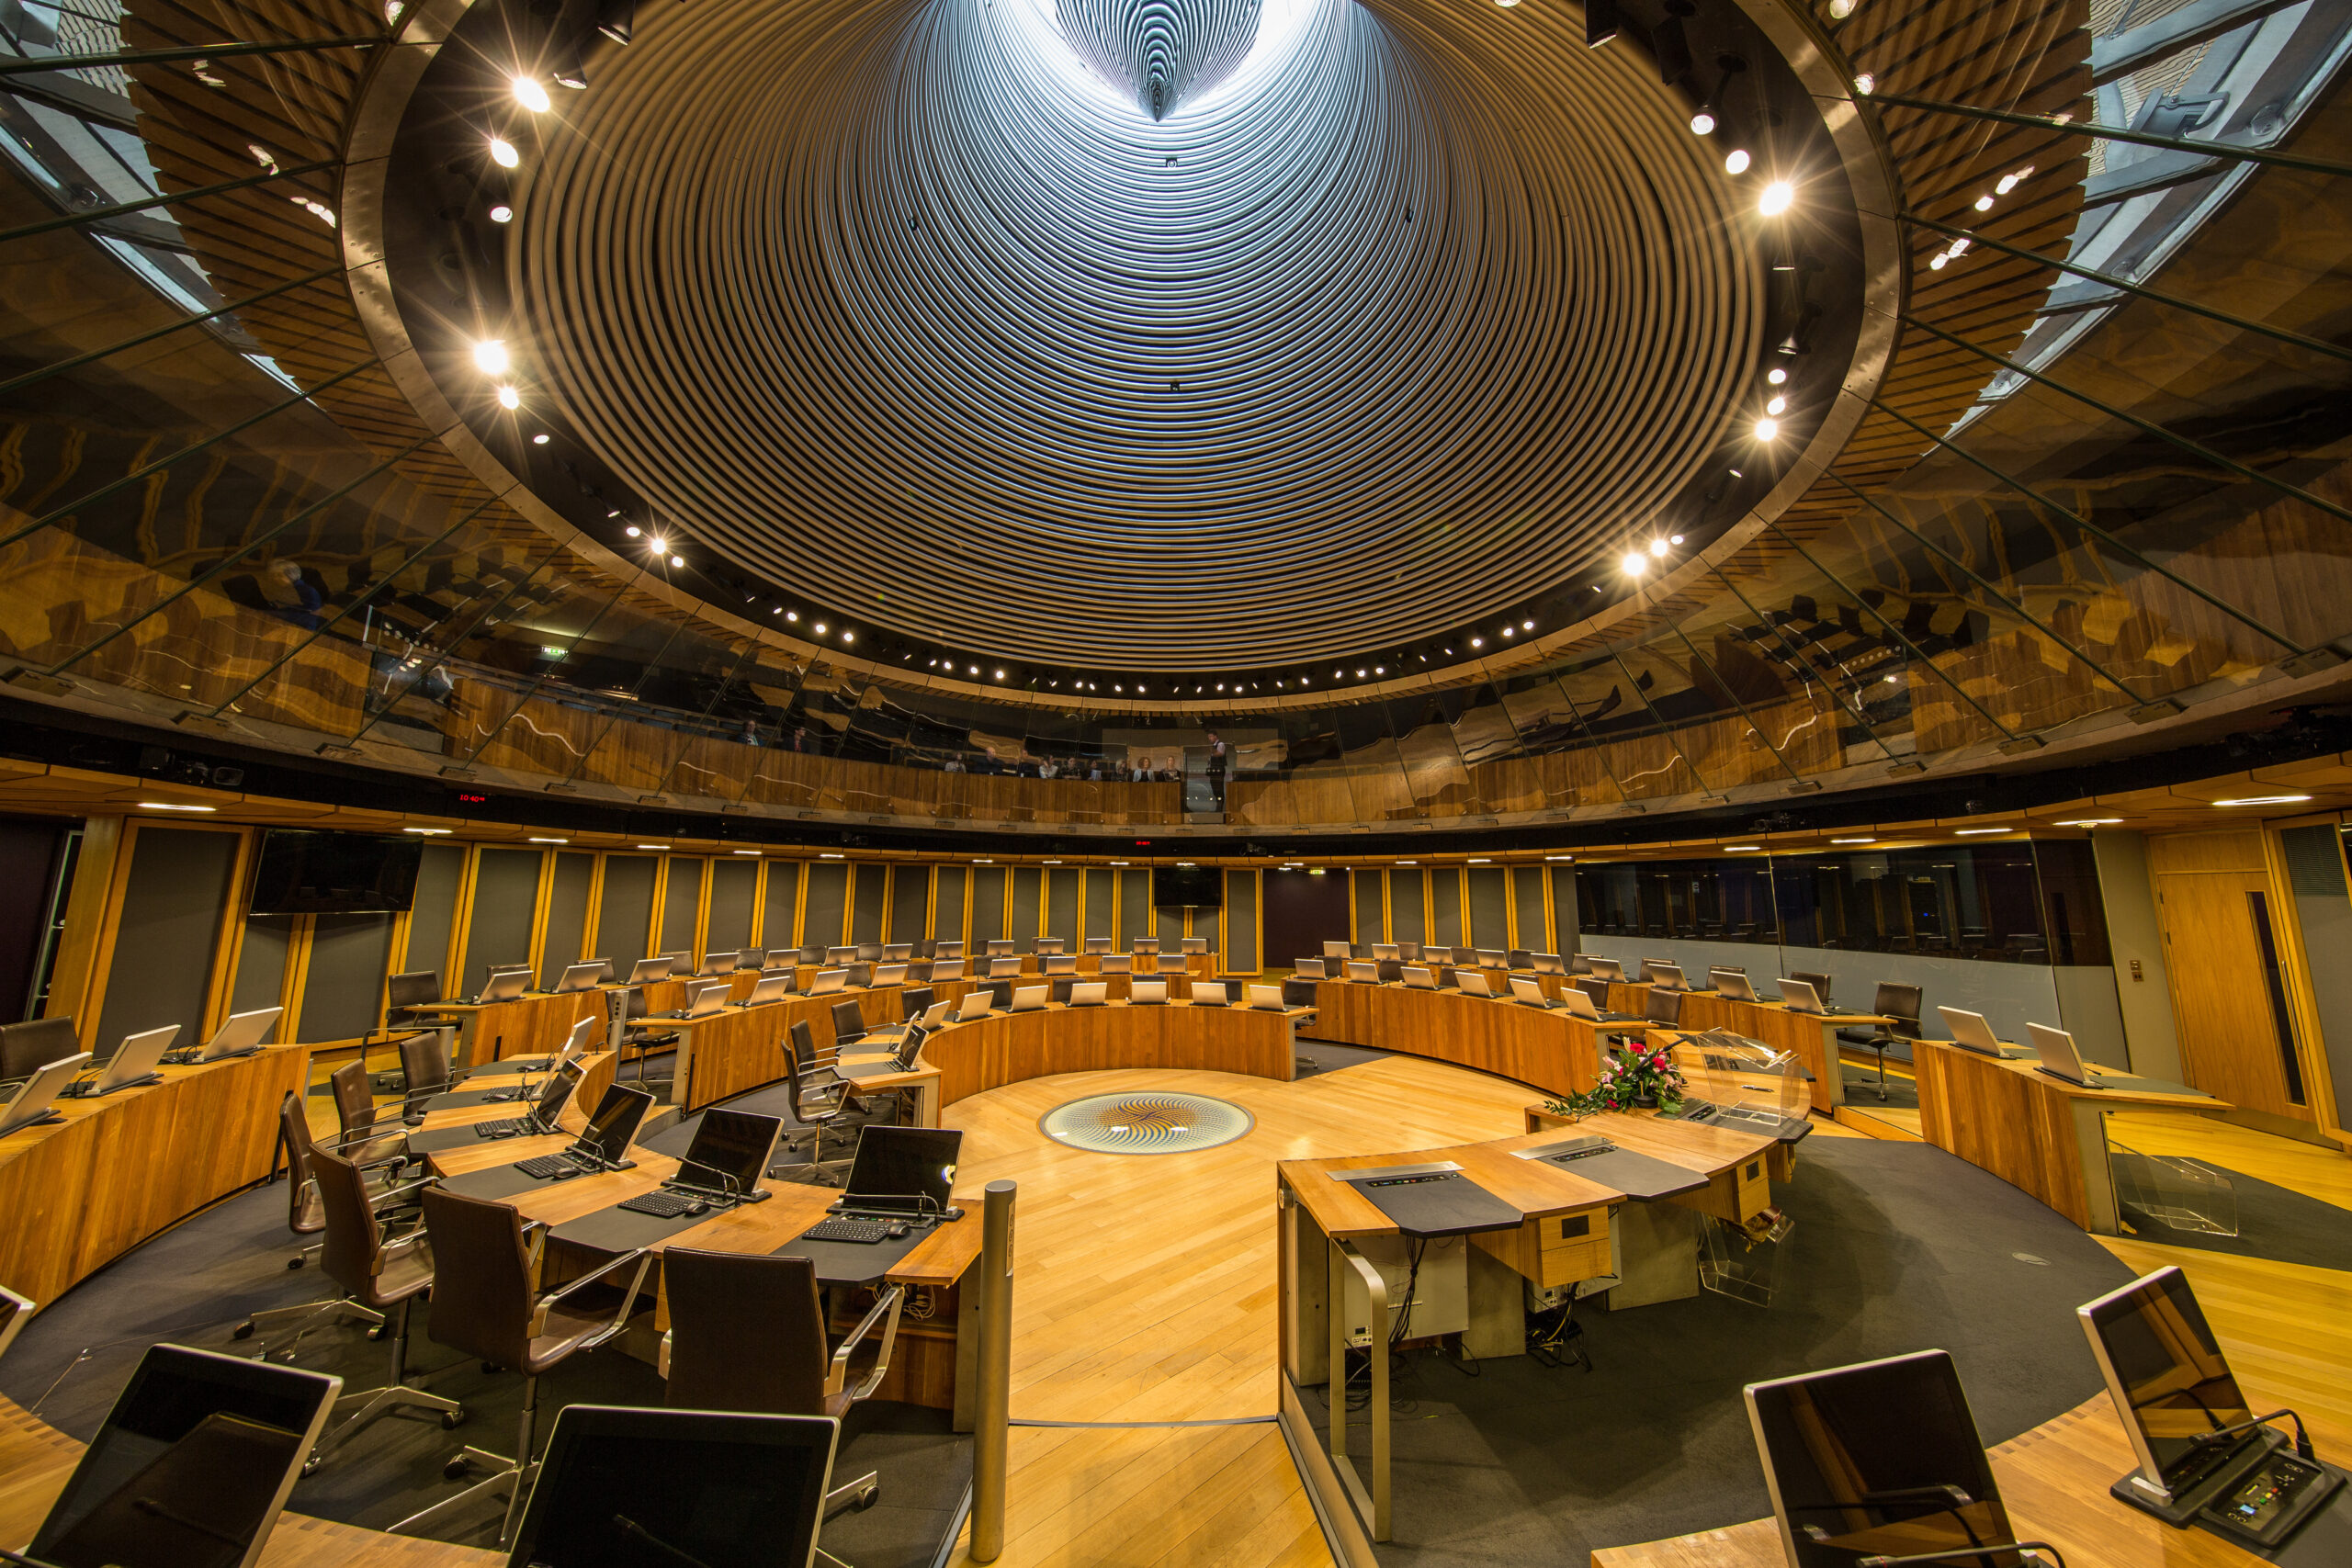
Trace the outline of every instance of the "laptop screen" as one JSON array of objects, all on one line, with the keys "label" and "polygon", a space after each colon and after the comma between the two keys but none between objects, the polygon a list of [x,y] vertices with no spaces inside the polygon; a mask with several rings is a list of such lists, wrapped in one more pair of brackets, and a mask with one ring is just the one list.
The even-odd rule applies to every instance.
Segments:
[{"label": "laptop screen", "polygon": [[608,1089],[576,1144],[581,1148],[600,1155],[608,1165],[623,1159],[641,1120],[653,1102],[652,1094],[618,1085]]},{"label": "laptop screen", "polygon": [[844,1190],[844,1199],[923,1197],[930,1201],[925,1210],[943,1209],[947,1205],[963,1135],[960,1130],[868,1126],[862,1131]]},{"label": "laptop screen", "polygon": [[677,1179],[698,1186],[715,1187],[730,1193],[747,1193],[756,1190],[783,1126],[780,1118],[726,1109],[713,1109],[703,1113],[683,1161]]},{"label": "laptop screen", "polygon": [[271,1007],[231,1015],[203,1049],[206,1055],[215,1055],[245,1050],[259,1044],[269,1032],[283,1010],[282,1007]]},{"label": "laptop screen", "polygon": [[574,1060],[566,1059],[542,1084],[535,1099],[533,1111],[540,1125],[551,1129],[584,1073],[584,1069]]},{"label": "laptop screen", "polygon": [[2198,1460],[2197,1438],[2251,1419],[2252,1411],[2182,1272],[2169,1266],[2077,1310],[2143,1467],[2156,1483],[2170,1488]]}]

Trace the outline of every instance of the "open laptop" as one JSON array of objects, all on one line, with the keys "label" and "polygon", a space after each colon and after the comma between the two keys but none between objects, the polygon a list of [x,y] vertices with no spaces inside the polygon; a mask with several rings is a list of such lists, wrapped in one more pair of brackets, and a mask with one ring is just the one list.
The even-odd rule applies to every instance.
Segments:
[{"label": "open laptop", "polygon": [[845,989],[849,977],[849,971],[845,968],[829,968],[820,970],[816,976],[808,994],[811,996],[830,995]]},{"label": "open laptop", "polygon": [[1847,1568],[1873,1557],[1941,1556],[1981,1568],[2017,1568],[2023,1562],[1982,1441],[1949,1352],[1930,1350],[1750,1385],[1744,1392],[1786,1559],[1792,1568]]},{"label": "open laptop", "polygon": [[231,1015],[204,1045],[165,1054],[160,1060],[170,1065],[186,1066],[251,1055],[260,1051],[263,1037],[267,1034],[284,1010],[281,1007],[270,1007]]},{"label": "open laptop", "polygon": [[763,972],[751,993],[734,1006],[747,1008],[780,1000],[791,991],[795,977],[791,969]]},{"label": "open laptop", "polygon": [[965,960],[957,958],[934,962],[931,978],[933,983],[955,982],[962,979],[965,969]]},{"label": "open laptop", "polygon": [[738,955],[734,951],[707,953],[698,972],[702,977],[712,977],[732,974],[737,966]]},{"label": "open laptop", "polygon": [[994,992],[985,989],[976,989],[966,996],[957,1006],[955,1017],[957,1022],[972,1021],[989,1016],[994,1010]]},{"label": "open laptop", "polygon": [[84,1052],[41,1066],[25,1079],[8,1101],[0,1107],[0,1138],[24,1128],[64,1120],[62,1114],[51,1109],[54,1100],[92,1058],[92,1053]]},{"label": "open laptop", "polygon": [[1327,941],[1322,943],[1322,955],[1324,959],[1333,961],[1344,961],[1351,956],[1350,943],[1343,941]]},{"label": "open laptop", "polygon": [[1453,972],[1457,987],[1465,995],[1484,997],[1491,996],[1492,992],[1486,974],[1476,969],[1456,968]]},{"label": "open laptop", "polygon": [[965,943],[960,940],[934,941],[933,956],[936,960],[950,960],[960,959],[965,956]]},{"label": "open laptop", "polygon": [[956,1003],[952,1000],[934,1001],[923,1010],[915,1022],[926,1030],[936,1030],[949,1021],[955,1013]]},{"label": "open laptop", "polygon": [[872,976],[871,985],[876,987],[898,987],[905,984],[910,965],[906,963],[884,963],[876,967]]},{"label": "open laptop", "polygon": [[913,956],[913,943],[890,943],[885,945],[882,952],[882,960],[887,963],[901,963],[910,961]]},{"label": "open laptop", "polygon": [[810,1568],[840,1427],[837,1418],[574,1404],[559,1413],[517,1528],[504,1568]]},{"label": "open laptop", "polygon": [[656,982],[668,979],[673,966],[673,960],[665,955],[637,960],[626,984],[632,986]]},{"label": "open laptop", "polygon": [[1009,1010],[1015,1012],[1044,1010],[1050,998],[1050,987],[1043,986],[1019,987],[1013,991]]},{"label": "open laptop", "polygon": [[1559,954],[1536,953],[1532,954],[1530,966],[1532,972],[1538,975],[1560,976],[1567,972],[1566,965]]},{"label": "open laptop", "polygon": [[1759,999],[1751,981],[1743,971],[1720,967],[1713,967],[1709,970],[1710,980],[1721,996],[1732,999],[1752,1002]]},{"label": "open laptop", "polygon": [[1660,988],[1679,991],[1689,989],[1683,970],[1678,964],[1661,961],[1644,961],[1645,978]]},{"label": "open laptop", "polygon": [[[868,1125],[862,1129],[840,1199],[829,1210],[845,1218],[926,1221],[947,1213],[963,1134],[961,1130]],[[816,1239],[856,1239],[824,1235],[824,1225],[807,1234]]]},{"label": "open laptop", "polygon": [[1285,1007],[1283,987],[1279,985],[1250,984],[1245,987],[1244,993],[1245,1003],[1248,1008],[1263,1010],[1283,1010]]},{"label": "open laptop", "polygon": [[761,948],[746,948],[739,951],[737,956],[737,967],[739,971],[747,969],[763,970],[767,966],[767,950]]},{"label": "open laptop", "polygon": [[531,971],[526,968],[506,968],[492,971],[488,976],[481,991],[473,1000],[473,1006],[486,1006],[517,999],[525,994],[532,978]]},{"label": "open laptop", "polygon": [[177,1036],[180,1025],[173,1024],[127,1036],[96,1078],[70,1083],[61,1092],[62,1098],[95,1098],[133,1087],[161,1081],[161,1075],[155,1069],[171,1042]]},{"label": "open laptop", "polygon": [[1344,964],[1345,977],[1348,981],[1363,983],[1378,983],[1377,964],[1368,960],[1349,960]]},{"label": "open laptop", "polygon": [[988,978],[1003,978],[1020,975],[1022,968],[1022,960],[1017,954],[993,955],[989,960]]},{"label": "open laptop", "polygon": [[1617,960],[1595,955],[1588,958],[1590,974],[1594,976],[1611,982],[1623,982],[1626,977],[1623,964]]},{"label": "open laptop", "polygon": [[461,1126],[434,1129],[410,1134],[409,1147],[413,1153],[427,1154],[481,1141],[550,1134],[560,1131],[560,1117],[585,1074],[579,1061],[568,1056],[539,1085],[532,1103],[522,1116],[480,1122]]},{"label": "open laptop", "polygon": [[618,1208],[670,1219],[763,1200],[770,1195],[758,1186],[784,1127],[781,1118],[736,1110],[714,1108],[703,1112],[677,1170],[652,1191],[624,1201]]},{"label": "open laptop", "polygon": [[1042,973],[1050,976],[1066,976],[1077,973],[1077,955],[1059,953],[1049,953],[1042,956]]},{"label": "open laptop", "polygon": [[1548,1010],[1561,1005],[1544,995],[1539,981],[1528,976],[1514,976],[1509,983],[1513,999],[1525,1005]]},{"label": "open laptop", "polygon": [[684,1009],[666,1013],[648,1013],[648,1020],[670,1019],[699,1020],[718,1013],[725,1005],[731,984],[726,980],[695,985],[690,992],[689,1002]]},{"label": "open laptop", "polygon": [[605,960],[596,959],[567,965],[553,990],[554,994],[571,994],[585,992],[594,988],[605,972]]},{"label": "open laptop", "polygon": [[1588,993],[1578,987],[1573,986],[1563,988],[1560,998],[1566,1010],[1575,1017],[1593,1022],[1629,1022],[1646,1021],[1598,1008]]},{"label": "open laptop", "polygon": [[560,1180],[603,1171],[632,1168],[626,1154],[645,1115],[654,1102],[654,1096],[641,1089],[617,1084],[608,1088],[582,1134],[565,1149],[517,1162],[514,1168],[536,1179]]},{"label": "open laptop", "polygon": [[1375,962],[1385,960],[1393,961],[1399,960],[1402,956],[1400,948],[1394,944],[1374,944],[1372,948],[1372,957]]},{"label": "open laptop", "polygon": [[187,1565],[190,1568],[248,1568],[261,1558],[302,1466],[322,1431],[343,1386],[338,1377],[162,1343],[147,1349],[28,1545],[33,1561],[63,1564]]},{"label": "open laptop", "polygon": [[2104,1070],[2086,1065],[2070,1032],[2052,1027],[2030,1022],[2028,1026],[2029,1037],[2040,1058],[2036,1071],[2081,1087],[2098,1089],[2106,1087],[2098,1081]]},{"label": "open laptop", "polygon": [[1812,983],[1782,977],[1779,982],[1782,1005],[1790,1010],[1817,1015],[1826,1015],[1826,1007]]},{"label": "open laptop", "polygon": [[1080,981],[1071,987],[1069,1003],[1072,1007],[1095,1007],[1108,1005],[1108,983],[1098,981]]},{"label": "open laptop", "polygon": [[1168,1000],[1168,982],[1161,979],[1138,979],[1131,982],[1129,999],[1131,1005],[1165,1005]]},{"label": "open laptop", "polygon": [[1434,990],[1439,988],[1436,976],[1430,968],[1419,966],[1405,966],[1401,973],[1402,983],[1408,988]]},{"label": "open laptop", "polygon": [[825,963],[833,965],[844,965],[856,960],[858,955],[857,949],[854,945],[828,947],[825,955]]},{"label": "open laptop", "polygon": [[2034,1055],[2030,1049],[2003,1046],[1983,1014],[1940,1005],[1937,1010],[1951,1032],[1954,1044],[1985,1055],[2007,1059],[2022,1059]]}]

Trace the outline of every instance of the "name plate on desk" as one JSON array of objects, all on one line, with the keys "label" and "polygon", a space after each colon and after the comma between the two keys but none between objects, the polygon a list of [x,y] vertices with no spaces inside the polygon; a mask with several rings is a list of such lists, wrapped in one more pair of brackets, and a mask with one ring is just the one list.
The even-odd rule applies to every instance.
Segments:
[{"label": "name plate on desk", "polygon": [[1451,1161],[1426,1164],[1331,1172],[1332,1179],[1351,1186],[1389,1217],[1403,1234],[1427,1237],[1459,1235],[1486,1231],[1514,1229],[1525,1222],[1525,1213],[1481,1188]]}]

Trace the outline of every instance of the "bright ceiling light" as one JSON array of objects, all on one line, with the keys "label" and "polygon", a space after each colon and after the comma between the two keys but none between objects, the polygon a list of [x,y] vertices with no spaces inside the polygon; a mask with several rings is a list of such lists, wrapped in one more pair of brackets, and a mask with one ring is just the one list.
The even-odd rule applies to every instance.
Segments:
[{"label": "bright ceiling light", "polygon": [[1834,838],[1830,840],[1833,844],[1841,845],[1854,845],[1868,844],[1875,842],[1875,838],[1857,837],[1855,838]]},{"label": "bright ceiling light", "polygon": [[673,568],[683,568],[684,564],[682,558],[673,554],[669,558],[670,565]]},{"label": "bright ceiling light", "polygon": [[1750,844],[1724,845],[1726,851],[1732,852],[1745,852],[1760,851],[1761,846]]},{"label": "bright ceiling light", "polygon": [[2307,802],[2312,798],[2309,794],[2286,794],[2216,800],[2212,804],[2218,807],[2237,807],[2279,805]]},{"label": "bright ceiling light", "polygon": [[1778,386],[1784,384],[1788,378],[1788,373],[1784,368],[1776,367],[1768,371],[1767,378],[1768,385]]},{"label": "bright ceiling light", "polygon": [[1853,80],[1853,85],[1857,93],[1861,96],[1869,96],[1874,91],[1875,84],[1874,75],[1866,73],[1857,75]]},{"label": "bright ceiling light", "polygon": [[548,433],[537,433],[532,438],[533,445],[546,446],[551,440]]},{"label": "bright ceiling light", "polygon": [[632,525],[626,528],[627,537],[635,538],[641,536],[641,531],[639,526]]},{"label": "bright ceiling light", "polygon": [[2086,818],[2060,822],[2055,825],[2080,828],[2092,828],[2099,826],[2120,825],[2124,819],[2119,818]]},{"label": "bright ceiling light", "polygon": [[665,541],[658,536],[648,541],[648,547],[652,552],[659,554],[666,552],[667,547]]},{"label": "bright ceiling light", "polygon": [[1006,678],[1006,671],[1001,669],[993,671],[993,678],[999,680],[1002,680]]},{"label": "bright ceiling light", "polygon": [[473,344],[472,357],[478,368],[486,374],[495,376],[504,375],[511,367],[511,355],[503,340],[482,340]]},{"label": "bright ceiling light", "polygon": [[568,843],[568,838],[560,837],[545,837],[534,836],[527,840],[534,843],[551,843],[558,844]]},{"label": "bright ceiling light", "polygon": [[488,144],[489,153],[493,163],[503,168],[512,169],[519,166],[519,153],[514,146],[502,138],[492,137]]},{"label": "bright ceiling light", "polygon": [[1469,644],[1472,648],[1476,649],[1483,647],[1483,637],[1473,637],[1470,640]]},{"label": "bright ceiling light", "polygon": [[503,203],[492,206],[489,210],[489,215],[493,223],[505,224],[511,221],[514,216],[514,210],[511,206]]},{"label": "bright ceiling light", "polygon": [[1646,559],[1639,551],[1630,551],[1622,558],[1621,567],[1626,575],[1638,577],[1645,571],[1648,564]]},{"label": "bright ceiling light", "polygon": [[141,801],[140,808],[164,811],[179,811],[207,813],[217,811],[217,807],[207,805],[183,804],[149,801]]},{"label": "bright ceiling light", "polygon": [[1707,108],[1702,107],[1692,117],[1690,123],[1692,133],[1702,136],[1709,135],[1715,130],[1717,122],[1713,114]]},{"label": "bright ceiling light", "polygon": [[1995,827],[1955,829],[1956,836],[1970,836],[2007,834],[2018,830],[2012,827]]},{"label": "bright ceiling light", "polygon": [[1648,547],[1650,554],[1655,557],[1663,558],[1668,554],[1670,547],[1663,536],[1653,538]]},{"label": "bright ceiling light", "polygon": [[1786,399],[1782,396],[1775,395],[1768,400],[1766,411],[1769,415],[1778,416],[1786,410]]},{"label": "bright ceiling light", "polygon": [[1754,434],[1757,440],[1769,442],[1776,439],[1779,434],[1779,424],[1777,420],[1767,417],[1757,420],[1754,428]]},{"label": "bright ceiling light", "polygon": [[1750,165],[1750,156],[1747,150],[1736,148],[1727,152],[1724,161],[1724,167],[1727,174],[1734,175],[1744,174]]},{"label": "bright ceiling light", "polygon": [[1979,197],[1973,205],[1976,211],[1983,212],[1991,210],[1995,204],[1995,197],[1989,194]]},{"label": "bright ceiling light", "polygon": [[406,827],[403,831],[407,833],[424,836],[447,836],[454,830],[444,828]]},{"label": "bright ceiling light", "polygon": [[1828,12],[1833,18],[1841,20],[1851,16],[1857,7],[1859,0],[1829,0]]},{"label": "bright ceiling light", "polygon": [[1788,181],[1774,181],[1768,185],[1758,198],[1758,212],[1767,217],[1779,216],[1788,211],[1794,202],[1794,188]]},{"label": "bright ceiling light", "polygon": [[497,401],[502,408],[510,411],[519,410],[521,400],[518,389],[510,385],[500,387],[497,391]]},{"label": "bright ceiling light", "polygon": [[513,95],[517,102],[533,113],[544,113],[551,107],[551,101],[543,85],[532,77],[518,74],[510,81]]}]

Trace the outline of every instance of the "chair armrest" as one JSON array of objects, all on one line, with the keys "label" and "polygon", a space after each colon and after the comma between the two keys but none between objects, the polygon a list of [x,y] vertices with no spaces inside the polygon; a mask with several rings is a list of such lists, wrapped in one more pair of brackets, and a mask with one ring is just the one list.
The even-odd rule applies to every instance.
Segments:
[{"label": "chair armrest", "polygon": [[840,1344],[830,1361],[825,1390],[828,1396],[841,1392],[846,1382],[849,1359],[854,1349],[874,1328],[878,1320],[884,1323],[883,1335],[876,1360],[866,1376],[851,1393],[853,1403],[870,1397],[888,1373],[906,1288],[894,1284],[878,1296],[872,1309]]},{"label": "chair armrest", "polygon": [[654,1260],[650,1249],[640,1247],[618,1256],[535,1302],[527,1331],[534,1338],[544,1331],[546,1316],[552,1306],[577,1292],[633,1262],[638,1267],[611,1323],[582,1343],[582,1349],[603,1343],[622,1330]]},{"label": "chair armrest", "polygon": [[657,1373],[666,1382],[669,1375],[674,1336],[674,1328],[664,1331],[659,1342],[657,1353]]}]

